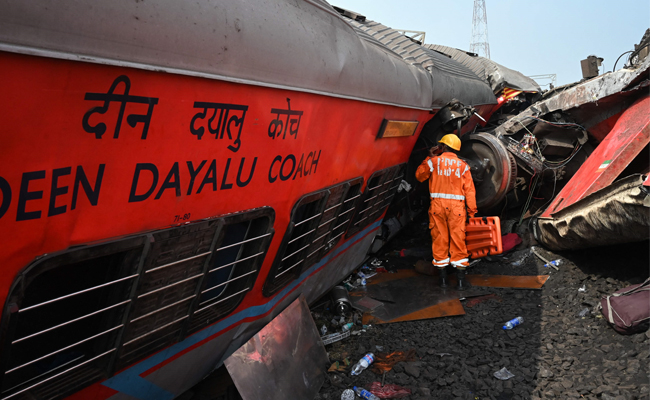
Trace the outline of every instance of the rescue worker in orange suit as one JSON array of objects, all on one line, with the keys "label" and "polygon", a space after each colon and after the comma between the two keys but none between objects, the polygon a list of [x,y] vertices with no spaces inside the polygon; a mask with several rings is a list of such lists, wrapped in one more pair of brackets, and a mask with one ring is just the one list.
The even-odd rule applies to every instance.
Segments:
[{"label": "rescue worker in orange suit", "polygon": [[451,263],[456,269],[458,280],[458,288],[463,289],[469,286],[465,279],[465,271],[469,264],[466,243],[466,224],[467,216],[474,217],[477,212],[474,186],[469,166],[463,161],[458,158],[456,153],[461,149],[461,140],[455,134],[447,134],[439,141],[440,145],[434,147],[429,151],[429,155],[416,170],[416,179],[421,182],[429,179],[429,189],[431,201],[429,211],[429,225],[432,239],[433,265],[440,271],[441,287],[447,287],[447,277],[446,266]]}]

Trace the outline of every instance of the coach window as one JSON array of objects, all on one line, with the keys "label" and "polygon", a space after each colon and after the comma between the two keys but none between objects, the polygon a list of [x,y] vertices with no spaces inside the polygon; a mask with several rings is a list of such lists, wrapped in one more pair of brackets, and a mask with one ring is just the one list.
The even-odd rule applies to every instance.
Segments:
[{"label": "coach window", "polygon": [[57,398],[76,391],[108,375],[112,358],[117,350],[118,341],[124,327],[123,318],[131,302],[130,295],[138,277],[140,260],[145,243],[144,237],[139,237],[96,246],[90,246],[49,256],[37,261],[25,269],[14,282],[4,309],[2,328],[2,346],[0,350],[2,398]]},{"label": "coach window", "polygon": [[347,234],[347,238],[360,231],[383,214],[390,204],[404,176],[404,172],[406,164],[399,165],[375,172],[370,178],[357,210]]},{"label": "coach window", "polygon": [[273,228],[274,216],[273,210],[267,207],[247,213],[227,217],[223,219],[223,227],[220,232],[212,257],[209,263],[205,278],[190,323],[189,331],[193,332],[223,317],[236,308],[247,292],[252,289],[263,261],[274,232]]},{"label": "coach window", "polygon": [[[296,203],[291,214],[291,219],[264,287],[264,295],[269,296],[276,292],[297,277],[316,263],[338,243],[346,226],[345,219],[339,220],[342,211],[353,206],[356,199],[355,195],[350,196],[350,189],[356,190],[363,178],[358,178],[315,193],[305,195]],[[337,235],[332,234],[337,231]]]}]

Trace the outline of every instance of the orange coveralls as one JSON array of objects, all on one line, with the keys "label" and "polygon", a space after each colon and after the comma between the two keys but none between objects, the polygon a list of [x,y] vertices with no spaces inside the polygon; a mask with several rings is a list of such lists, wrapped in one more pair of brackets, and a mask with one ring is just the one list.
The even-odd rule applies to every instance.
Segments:
[{"label": "orange coveralls", "polygon": [[416,170],[416,179],[421,182],[429,178],[429,189],[431,200],[429,211],[429,224],[432,240],[433,264],[437,267],[444,267],[450,263],[455,267],[468,267],[468,256],[465,231],[466,213],[473,217],[477,212],[474,186],[468,165],[451,152],[446,152],[434,157],[427,157]]}]

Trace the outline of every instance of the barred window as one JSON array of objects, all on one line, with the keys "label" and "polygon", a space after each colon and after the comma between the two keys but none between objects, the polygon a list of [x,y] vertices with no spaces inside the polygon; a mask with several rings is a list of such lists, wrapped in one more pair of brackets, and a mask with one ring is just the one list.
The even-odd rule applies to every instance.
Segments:
[{"label": "barred window", "polygon": [[381,216],[386,210],[394,197],[404,175],[406,164],[401,164],[383,170],[377,171],[370,177],[366,188],[347,234],[348,238],[357,233]]},{"label": "barred window", "polygon": [[0,357],[2,372],[0,376],[1,399],[37,398],[42,399],[61,398],[110,375],[115,371],[181,339],[187,334],[210,324],[230,313],[252,287],[271,239],[274,215],[271,208],[263,208],[226,217],[206,220],[104,244],[79,248],[44,257],[26,268],[14,282],[4,309]]},{"label": "barred window", "polygon": [[316,263],[339,242],[349,223],[351,213],[349,209],[354,207],[361,186],[362,178],[358,178],[321,191],[303,196],[294,206],[289,224],[264,287],[264,295],[269,296],[276,292],[287,284],[295,279],[303,272]]}]

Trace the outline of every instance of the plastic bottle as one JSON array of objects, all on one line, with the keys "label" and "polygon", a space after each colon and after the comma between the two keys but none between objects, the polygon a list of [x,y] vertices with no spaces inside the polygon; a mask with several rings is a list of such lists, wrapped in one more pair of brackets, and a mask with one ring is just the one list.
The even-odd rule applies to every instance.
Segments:
[{"label": "plastic bottle", "polygon": [[367,282],[366,276],[363,272],[359,272],[357,275],[359,276],[360,280],[361,287],[362,286],[366,286]]},{"label": "plastic bottle", "polygon": [[343,326],[342,328],[343,332],[350,330],[354,325],[354,323],[348,323],[344,325]]},{"label": "plastic bottle", "polygon": [[363,399],[370,400],[380,400],[378,397],[364,389],[354,386],[353,388],[355,393],[361,398]]},{"label": "plastic bottle", "polygon": [[524,321],[523,317],[518,317],[506,322],[506,323],[503,327],[504,330],[509,330],[518,325],[519,325],[524,322]]},{"label": "plastic bottle", "polygon": [[351,373],[353,375],[358,375],[370,365],[374,360],[374,354],[372,353],[368,353],[362,358],[361,358],[359,362],[353,366]]}]

